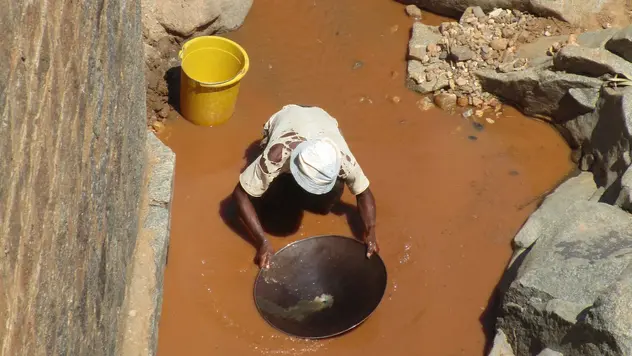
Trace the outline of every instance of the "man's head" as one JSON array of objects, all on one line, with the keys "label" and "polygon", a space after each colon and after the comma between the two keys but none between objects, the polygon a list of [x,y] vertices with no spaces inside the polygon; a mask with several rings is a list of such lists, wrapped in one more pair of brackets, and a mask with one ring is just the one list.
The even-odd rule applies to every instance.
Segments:
[{"label": "man's head", "polygon": [[324,139],[307,140],[298,145],[292,152],[290,159],[290,169],[294,178],[303,189],[308,192],[317,195],[322,195],[331,191],[335,184],[341,167],[340,156],[339,150],[333,141],[323,138]]}]

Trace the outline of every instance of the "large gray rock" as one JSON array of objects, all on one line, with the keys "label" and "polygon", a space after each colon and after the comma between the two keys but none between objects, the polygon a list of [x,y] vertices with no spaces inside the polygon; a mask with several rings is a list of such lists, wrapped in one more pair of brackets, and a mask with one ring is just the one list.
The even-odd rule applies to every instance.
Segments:
[{"label": "large gray rock", "polygon": [[231,31],[241,26],[252,5],[253,0],[142,0],[144,35],[149,43],[156,43],[162,38],[168,35],[174,35],[179,37],[186,38],[196,35],[201,35],[226,32]]},{"label": "large gray rock", "polygon": [[611,338],[611,343],[618,346],[620,350],[620,355],[632,355],[632,340],[631,336],[632,330],[632,270],[629,265],[627,269],[615,283],[600,293],[592,308],[588,312],[585,319],[590,328],[599,332],[603,332],[607,337]]},{"label": "large gray rock", "polygon": [[574,24],[582,24],[593,15],[599,13],[607,2],[606,0],[571,0],[563,1],[541,0],[452,0],[448,1],[444,0],[399,0],[406,4],[415,4],[421,8],[447,16],[457,17],[466,10],[469,6],[479,6],[485,11],[490,11],[496,8],[507,8],[530,12],[536,15],[544,17],[553,17],[561,19]]},{"label": "large gray rock", "polygon": [[554,65],[556,69],[566,72],[597,77],[607,74],[625,74],[632,75],[632,63],[627,61],[605,49],[599,48],[588,48],[580,46],[565,46],[554,56]]},{"label": "large gray rock", "polygon": [[481,70],[476,73],[484,90],[503,98],[518,106],[526,115],[542,115],[550,117],[561,122],[575,117],[585,111],[581,104],[574,103],[575,100],[570,97],[568,93],[571,88],[581,88],[595,90],[601,87],[602,81],[597,79],[568,73],[562,73],[540,68],[530,68],[522,71],[507,73],[498,73],[492,70]]},{"label": "large gray rock", "polygon": [[583,172],[578,175],[569,179],[558,187],[549,195],[544,200],[540,206],[528,219],[524,225],[514,238],[513,242],[515,250],[523,250],[529,248],[543,235],[552,235],[559,225],[559,221],[568,209],[577,201],[589,201],[597,190],[592,173]]},{"label": "large gray rock", "polygon": [[606,47],[608,50],[620,56],[628,61],[632,62],[632,25],[631,25],[619,31],[607,42]]},{"label": "large gray rock", "polygon": [[120,341],[124,332],[122,309],[128,283],[130,262],[136,245],[145,161],[146,102],[140,1],[26,1],[0,0],[0,32],[3,38],[0,50],[0,197],[0,343],[3,355],[121,355]]},{"label": "large gray rock", "polygon": [[[517,272],[502,297],[500,316],[497,321],[497,327],[504,332],[517,355],[534,355],[547,348],[571,355],[628,355],[632,344],[632,330],[629,326],[632,309],[629,284],[632,273],[628,267],[632,261],[632,220],[629,214],[611,205],[590,201],[577,201],[558,211],[559,219],[540,223],[539,238],[511,268]],[[535,220],[530,219],[523,229],[527,229]]]},{"label": "large gray rock", "polygon": [[152,131],[147,130],[147,168],[140,220],[142,224],[132,259],[132,266],[125,306],[123,315],[127,316],[125,323],[126,330],[121,349],[121,355],[155,355],[157,350],[158,328],[161,312],[163,296],[163,279],[166,262],[170,233],[171,204],[173,193],[175,166],[175,154],[155,136]]},{"label": "large gray rock", "polygon": [[583,32],[577,36],[577,44],[583,47],[590,48],[605,48],[606,44],[619,30],[612,28],[600,30]]},{"label": "large gray rock", "polygon": [[584,170],[590,170],[595,174],[595,179],[599,186],[609,187],[621,177],[632,161],[630,157],[630,143],[632,139],[632,87],[618,89],[608,88],[602,88],[596,110],[587,114],[581,115],[571,120],[565,121],[562,125],[569,133],[573,141],[581,150],[582,154],[580,168]]}]

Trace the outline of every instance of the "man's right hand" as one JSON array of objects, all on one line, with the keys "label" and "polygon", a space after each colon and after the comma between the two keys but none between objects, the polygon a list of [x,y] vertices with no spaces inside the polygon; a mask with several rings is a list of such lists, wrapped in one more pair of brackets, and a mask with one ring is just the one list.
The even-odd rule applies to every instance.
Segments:
[{"label": "man's right hand", "polygon": [[261,269],[265,269],[269,268],[271,259],[274,254],[274,249],[270,246],[268,242],[266,240],[259,248],[256,257],[256,262],[259,266]]}]

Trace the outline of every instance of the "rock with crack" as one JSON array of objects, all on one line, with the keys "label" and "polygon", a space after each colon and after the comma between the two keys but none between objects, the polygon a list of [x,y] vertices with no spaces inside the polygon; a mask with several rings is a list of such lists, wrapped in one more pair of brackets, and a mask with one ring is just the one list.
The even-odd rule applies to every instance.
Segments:
[{"label": "rock with crack", "polygon": [[542,17],[554,17],[571,23],[577,25],[582,25],[596,16],[604,7],[607,2],[606,0],[572,0],[562,1],[540,0],[453,0],[449,1],[441,0],[408,0],[404,1],[399,1],[408,4],[415,4],[421,8],[444,15],[453,17],[457,17],[469,7],[479,6],[486,12],[492,11],[496,8],[509,8],[532,13]]},{"label": "rock with crack", "polygon": [[580,169],[592,171],[599,186],[615,189],[603,197],[604,201],[614,203],[618,194],[618,186],[613,184],[621,177],[632,162],[630,155],[630,142],[632,142],[632,87],[624,88],[602,88],[600,98],[594,111],[564,122],[561,124],[569,133],[572,139],[572,144],[580,147],[582,153]]},{"label": "rock with crack", "polygon": [[559,220],[567,209],[576,201],[587,201],[591,199],[597,190],[592,173],[587,172],[583,172],[578,175],[569,179],[558,187],[550,194],[546,197],[538,209],[531,215],[513,240],[514,249],[520,253],[534,244],[540,236],[552,235],[560,222]]},{"label": "rock with crack", "polygon": [[204,35],[227,32],[235,29],[241,26],[252,5],[254,0],[142,0],[144,37],[152,45],[168,34],[182,38],[186,38],[197,35]]},{"label": "rock with crack", "polygon": [[589,89],[593,90],[602,86],[602,80],[568,73],[555,72],[547,69],[535,68],[530,68],[522,71],[506,73],[498,73],[492,70],[481,70],[476,73],[484,90],[507,100],[520,107],[526,115],[542,115],[553,118],[561,122],[575,117],[585,110],[581,105],[573,104],[573,100],[568,93],[570,88]]},{"label": "rock with crack", "polygon": [[511,280],[508,288],[502,295],[500,314],[497,321],[497,327],[504,332],[517,355],[537,354],[547,348],[566,354],[585,356],[630,354],[632,343],[632,328],[629,324],[632,318],[632,272],[628,268],[632,260],[632,220],[629,214],[611,205],[592,201],[583,201],[586,192],[580,200],[570,203],[557,211],[558,217],[555,221],[544,221],[537,241],[514,262],[507,275]]},{"label": "rock with crack", "polygon": [[629,62],[605,49],[599,48],[588,48],[580,46],[565,46],[554,56],[554,65],[557,70],[578,74],[598,77],[607,74],[632,76],[632,63]]},{"label": "rock with crack", "polygon": [[615,33],[610,40],[606,44],[606,49],[620,56],[630,62],[632,62],[632,25],[631,25]]}]

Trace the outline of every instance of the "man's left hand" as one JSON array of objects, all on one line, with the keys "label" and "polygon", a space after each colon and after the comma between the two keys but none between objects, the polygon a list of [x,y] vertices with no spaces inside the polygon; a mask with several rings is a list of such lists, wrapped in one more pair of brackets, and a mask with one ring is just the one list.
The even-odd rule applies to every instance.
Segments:
[{"label": "man's left hand", "polygon": [[379,253],[379,247],[376,236],[374,231],[370,231],[365,237],[365,243],[367,246],[367,258],[369,258],[375,253]]}]

